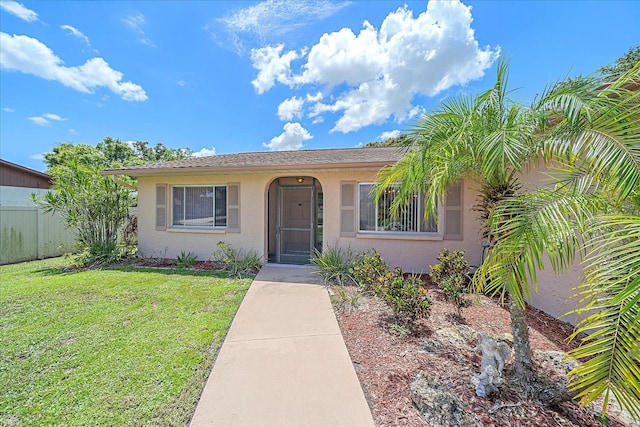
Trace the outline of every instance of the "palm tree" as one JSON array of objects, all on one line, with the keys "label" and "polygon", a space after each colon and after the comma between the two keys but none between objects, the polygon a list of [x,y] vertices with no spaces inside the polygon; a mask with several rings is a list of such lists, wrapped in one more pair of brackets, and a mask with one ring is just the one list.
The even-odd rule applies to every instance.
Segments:
[{"label": "palm tree", "polygon": [[[378,177],[376,189],[378,196],[389,186],[399,186],[393,208],[399,210],[408,198],[418,189],[425,195],[425,211],[429,214],[435,216],[438,204],[445,196],[450,187],[465,178],[476,182],[482,190],[482,216],[488,218],[496,203],[503,199],[511,197],[520,189],[517,175],[529,161],[538,157],[539,151],[534,135],[539,123],[538,117],[532,111],[508,99],[508,65],[506,61],[498,61],[496,82],[492,88],[475,97],[463,96],[447,100],[435,111],[422,117],[410,138],[411,144],[402,160],[393,166],[382,170]],[[501,293],[510,295],[510,311],[515,353],[515,370],[528,382],[533,376],[524,298],[531,294],[526,279],[517,277],[512,280],[501,283]],[[495,241],[499,241],[501,237],[499,232],[486,236]]]},{"label": "palm tree", "polygon": [[[459,97],[446,102],[434,112],[423,117],[413,132],[405,157],[395,166],[383,170],[378,178],[377,194],[400,182],[399,195],[393,207],[400,210],[405,199],[417,189],[425,193],[427,212],[433,215],[449,187],[465,178],[480,184],[482,216],[487,222],[485,231],[495,245],[474,277],[476,287],[509,296],[515,355],[514,376],[521,383],[529,383],[537,378],[532,370],[524,301],[536,290],[536,272],[544,268],[546,254],[555,271],[567,270],[579,255],[586,258],[585,280],[578,292],[585,304],[577,313],[590,313],[577,327],[572,339],[584,332],[592,332],[570,356],[590,359],[570,373],[571,387],[585,405],[605,392],[604,409],[611,391],[636,418],[640,413],[640,344],[640,170],[639,65],[613,84],[598,78],[581,78],[556,84],[528,109],[509,101],[506,96],[507,65],[500,61],[495,86],[477,97]],[[553,188],[542,189],[532,194],[516,194],[519,188],[516,176],[528,163],[541,159],[566,171]],[[540,392],[539,388],[529,387],[531,393]],[[552,392],[554,401],[560,396]]]},{"label": "palm tree", "polygon": [[536,270],[543,268],[543,256],[547,254],[555,271],[566,270],[580,254],[584,265],[584,281],[576,290],[583,304],[575,313],[586,316],[577,326],[571,339],[587,333],[578,348],[570,352],[569,356],[587,360],[570,373],[570,386],[584,405],[604,394],[604,412],[611,394],[636,418],[640,417],[640,92],[640,63],[613,83],[596,78],[581,78],[553,86],[534,107],[552,125],[546,133],[537,135],[543,142],[547,159],[553,159],[561,173],[557,174],[555,187],[503,201],[488,218],[490,229],[501,236],[474,279],[496,289],[516,277],[535,287]]}]

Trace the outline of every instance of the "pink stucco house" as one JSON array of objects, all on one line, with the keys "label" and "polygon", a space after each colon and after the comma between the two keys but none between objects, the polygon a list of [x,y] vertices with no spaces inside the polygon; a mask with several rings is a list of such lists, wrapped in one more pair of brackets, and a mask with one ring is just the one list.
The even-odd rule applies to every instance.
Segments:
[{"label": "pink stucco house", "polygon": [[[379,170],[398,161],[403,155],[402,149],[397,147],[337,149],[242,153],[189,159],[110,170],[107,174],[134,176],[138,178],[138,200],[139,254],[146,257],[161,255],[174,258],[182,251],[190,251],[201,259],[209,259],[219,241],[225,241],[237,249],[254,250],[267,262],[298,264],[307,264],[314,250],[336,245],[358,250],[377,249],[390,266],[400,266],[407,271],[427,272],[441,249],[464,250],[470,265],[480,265],[483,250],[478,215],[472,208],[476,202],[477,194],[469,181],[451,189],[439,209],[437,220],[424,220],[420,193],[415,195],[415,200],[399,218],[391,218],[388,209],[395,195],[392,189],[376,203],[369,192]],[[541,291],[534,297],[533,304],[556,316],[560,316],[572,308],[565,300],[570,294],[568,282],[575,280],[577,272],[568,279],[543,271],[539,277]]]}]

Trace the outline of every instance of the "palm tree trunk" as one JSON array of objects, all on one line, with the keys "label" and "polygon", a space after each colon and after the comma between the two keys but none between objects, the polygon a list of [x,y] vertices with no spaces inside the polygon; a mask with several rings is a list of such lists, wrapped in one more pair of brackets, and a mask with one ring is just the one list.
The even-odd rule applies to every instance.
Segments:
[{"label": "palm tree trunk", "polygon": [[515,372],[519,374],[524,374],[528,371],[532,371],[532,365],[531,352],[529,338],[529,333],[526,314],[526,308],[521,308],[511,299],[510,306],[510,312],[513,341],[515,363],[514,364]]}]

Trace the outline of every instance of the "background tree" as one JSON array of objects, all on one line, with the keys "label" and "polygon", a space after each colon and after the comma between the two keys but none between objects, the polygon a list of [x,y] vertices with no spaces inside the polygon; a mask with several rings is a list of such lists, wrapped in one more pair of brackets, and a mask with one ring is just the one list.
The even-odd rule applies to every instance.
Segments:
[{"label": "background tree", "polygon": [[612,64],[601,67],[598,71],[605,79],[606,82],[611,82],[621,77],[627,73],[640,62],[640,45],[636,45],[631,47],[624,55],[617,59]]},{"label": "background tree", "polygon": [[137,165],[142,164],[183,159],[189,157],[193,152],[187,148],[167,148],[161,142],[152,147],[145,141],[138,141],[131,143],[126,143],[108,136],[94,146],[82,144],[64,143],[55,146],[51,152],[44,155],[44,160],[47,167],[47,173],[53,173],[56,166],[68,165],[76,162],[81,165],[92,166],[98,166],[103,169]]},{"label": "background tree", "polygon": [[410,137],[408,134],[400,134],[400,135],[393,137],[388,138],[383,141],[370,142],[364,145],[364,147],[377,147],[398,146],[406,146],[411,142],[409,141]]},{"label": "background tree", "polygon": [[[136,204],[136,193],[125,185],[118,184],[110,177],[101,175],[102,170],[153,162],[179,159],[191,156],[191,150],[168,148],[159,143],[150,148],[147,142],[140,141],[130,144],[107,136],[95,146],[81,144],[63,143],[54,147],[52,151],[44,156],[47,172],[53,176],[53,187],[44,197],[35,201],[47,211],[60,213],[68,228],[76,230],[79,242],[86,252],[80,263],[104,262],[117,259],[122,252],[118,246],[118,234],[128,220],[127,230],[135,229],[137,222],[134,216],[129,215],[129,209]],[[132,184],[136,181],[132,178],[125,178],[126,184]]]},{"label": "background tree", "polygon": [[101,167],[106,167],[106,161],[103,154],[93,146],[82,144],[62,143],[53,147],[51,152],[44,154],[44,161],[47,167],[45,172],[49,174],[54,174],[57,167],[73,164],[74,162],[83,165],[97,165]]}]

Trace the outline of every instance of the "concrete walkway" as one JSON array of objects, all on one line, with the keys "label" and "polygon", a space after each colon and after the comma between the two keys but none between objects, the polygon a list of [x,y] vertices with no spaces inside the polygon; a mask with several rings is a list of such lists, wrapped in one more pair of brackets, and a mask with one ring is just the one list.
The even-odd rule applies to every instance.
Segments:
[{"label": "concrete walkway", "polygon": [[374,422],[342,337],[326,290],[320,283],[319,276],[312,274],[309,267],[265,265],[255,278],[238,311],[219,353],[191,422],[191,427],[218,426],[374,426]]}]

